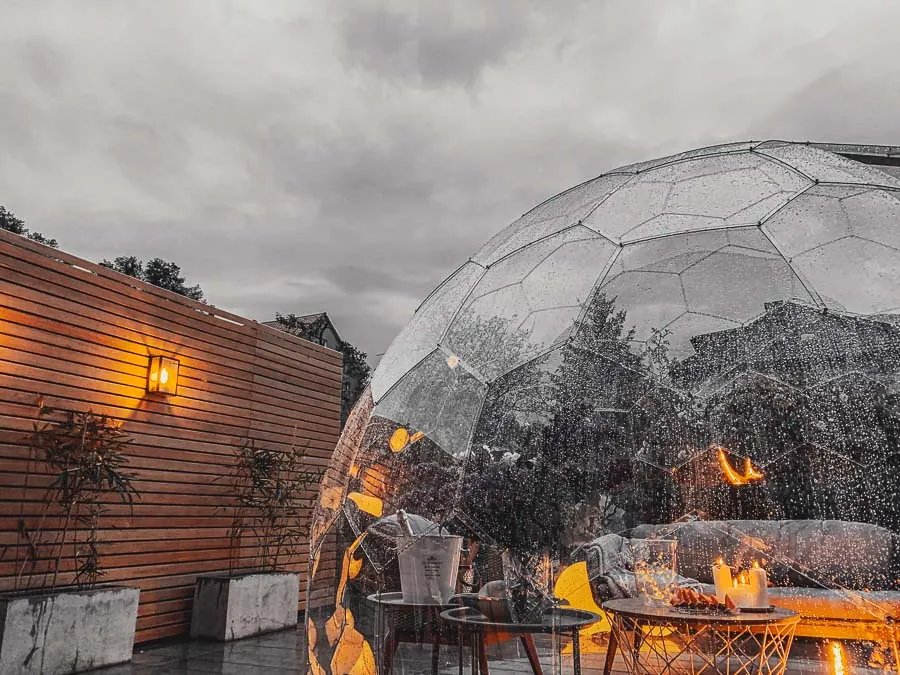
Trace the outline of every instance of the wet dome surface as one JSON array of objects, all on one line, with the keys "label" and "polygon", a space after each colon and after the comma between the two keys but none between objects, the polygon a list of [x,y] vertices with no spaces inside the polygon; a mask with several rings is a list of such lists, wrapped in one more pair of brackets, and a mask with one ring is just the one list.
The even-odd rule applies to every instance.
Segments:
[{"label": "wet dome surface", "polygon": [[[840,591],[876,620],[885,613],[859,593],[865,589],[896,589],[900,498],[900,211],[900,177],[813,145],[768,142],[722,145],[617,169],[541,203],[495,236],[429,295],[383,357],[366,396],[352,417],[324,482],[313,538],[314,566],[327,532],[346,522],[363,563],[383,571],[393,555],[363,536],[371,523],[402,508],[527,557],[543,551],[563,560],[579,546],[606,533],[705,521],[733,546],[688,526],[675,536],[703,564],[718,550],[766,561],[775,583]],[[399,450],[389,448],[389,439],[399,426],[416,436]]]}]

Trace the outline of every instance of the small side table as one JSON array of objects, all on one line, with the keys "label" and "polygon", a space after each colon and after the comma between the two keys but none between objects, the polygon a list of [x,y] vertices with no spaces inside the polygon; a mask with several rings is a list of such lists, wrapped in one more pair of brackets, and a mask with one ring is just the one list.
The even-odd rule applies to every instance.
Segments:
[{"label": "small side table", "polygon": [[[673,607],[648,605],[638,598],[609,600],[601,606],[610,615],[612,628],[603,675],[610,675],[617,649],[621,652],[630,675],[652,675],[687,672],[696,675],[703,673],[716,673],[748,675],[783,675],[796,628],[800,618],[796,612],[781,608],[762,613],[727,613],[686,611]],[[642,645],[647,646],[647,654],[641,655]]]},{"label": "small side table", "polygon": [[439,663],[439,651],[441,645],[455,645],[458,641],[455,630],[451,631],[442,622],[441,613],[449,608],[460,606],[456,602],[448,605],[408,603],[403,602],[401,591],[370,594],[367,599],[376,605],[376,629],[383,642],[378,657],[378,674],[388,675],[392,672],[394,656],[400,642],[432,643],[432,674],[437,675]]},{"label": "small side table", "polygon": [[[533,634],[558,634],[572,637],[573,644],[573,665],[574,675],[581,675],[581,664],[579,640],[579,634],[581,630],[601,620],[601,616],[590,611],[559,607],[545,613],[540,623],[503,623],[492,621],[475,609],[468,607],[459,607],[442,612],[441,617],[450,623],[458,625],[462,633],[469,636],[469,643],[472,647],[471,671],[473,675],[489,675],[485,644],[485,639],[488,634],[518,634],[524,644],[533,672],[538,675],[542,672],[533,640]],[[462,673],[462,638],[459,643],[460,655],[460,673]]]}]

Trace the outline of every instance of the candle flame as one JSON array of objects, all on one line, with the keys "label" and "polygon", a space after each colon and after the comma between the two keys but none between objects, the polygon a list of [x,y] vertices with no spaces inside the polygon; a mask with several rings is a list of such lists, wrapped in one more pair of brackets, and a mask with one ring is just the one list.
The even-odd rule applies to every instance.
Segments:
[{"label": "candle flame", "polygon": [[846,664],[846,656],[844,652],[843,646],[840,641],[830,641],[830,646],[832,665],[832,675],[847,675],[848,671]]},{"label": "candle flame", "polygon": [[719,557],[716,562],[717,565],[724,565],[724,561],[722,557]]},{"label": "candle flame", "polygon": [[753,568],[755,569],[759,569],[760,567],[759,561],[758,560],[754,560],[753,564]]}]

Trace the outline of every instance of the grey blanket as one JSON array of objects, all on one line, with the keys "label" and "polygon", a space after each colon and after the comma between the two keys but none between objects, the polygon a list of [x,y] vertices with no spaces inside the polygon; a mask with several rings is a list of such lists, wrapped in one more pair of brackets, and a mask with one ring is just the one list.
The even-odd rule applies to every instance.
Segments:
[{"label": "grey blanket", "polygon": [[[595,595],[601,602],[611,599],[637,597],[637,592],[630,540],[615,534],[607,534],[601,536],[584,546],[585,555],[589,576]],[[676,576],[677,585],[688,587],[698,591],[702,591],[702,586],[697,580]]]}]

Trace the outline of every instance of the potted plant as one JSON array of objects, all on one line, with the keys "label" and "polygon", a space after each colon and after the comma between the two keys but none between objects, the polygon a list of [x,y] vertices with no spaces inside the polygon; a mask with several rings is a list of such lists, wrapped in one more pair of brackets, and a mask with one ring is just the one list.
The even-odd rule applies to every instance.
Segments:
[{"label": "potted plant", "polygon": [[[103,575],[98,534],[107,503],[118,500],[130,506],[138,494],[132,483],[133,476],[125,470],[128,460],[124,451],[131,440],[122,429],[120,422],[104,414],[49,408],[40,401],[32,432],[28,437],[29,457],[23,490],[18,529],[19,541],[15,551],[16,572],[14,592],[0,594],[0,670],[4,675],[25,674],[59,675],[126,662],[131,659],[140,589],[98,584]],[[39,513],[33,518],[24,514],[29,488],[40,480],[46,484]]]},{"label": "potted plant", "polygon": [[[305,449],[293,446],[287,451],[261,447],[250,438],[237,445],[235,469],[229,476],[233,516],[230,530],[231,554],[228,573],[200,576],[196,580],[190,636],[227,641],[296,626],[299,596],[299,578],[297,573],[284,570],[283,565],[308,540],[303,511],[309,508],[313,498],[309,489],[319,481],[321,470],[308,470]],[[244,534],[249,535],[255,554],[249,568],[237,569]]]}]

